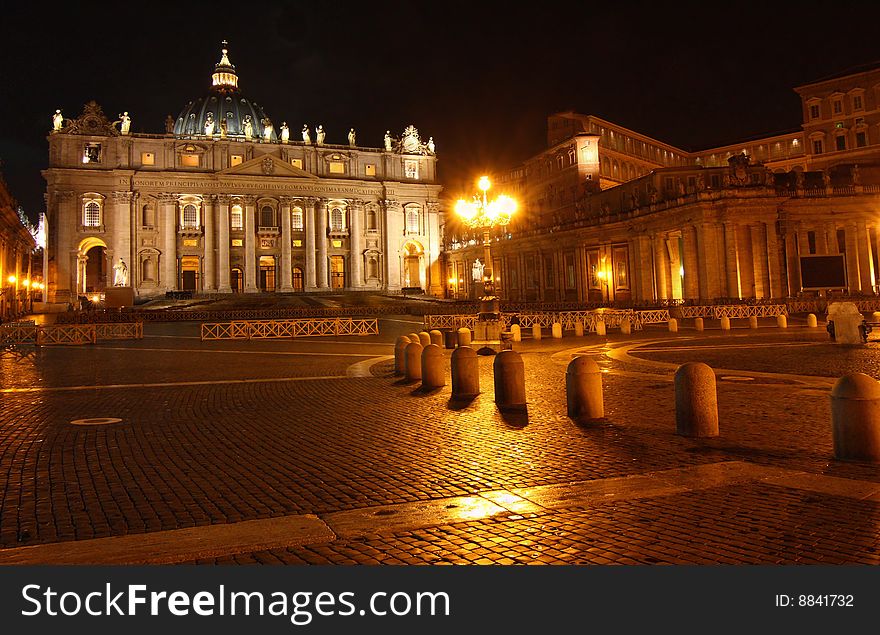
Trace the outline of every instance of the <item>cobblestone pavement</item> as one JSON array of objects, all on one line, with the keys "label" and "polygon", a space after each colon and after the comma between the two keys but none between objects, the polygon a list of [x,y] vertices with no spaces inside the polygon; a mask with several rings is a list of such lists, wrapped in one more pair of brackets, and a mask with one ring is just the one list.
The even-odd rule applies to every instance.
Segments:
[{"label": "cobblestone pavement", "polygon": [[[622,336],[526,340],[519,346],[527,371],[528,414],[501,416],[493,402],[491,357],[480,357],[482,394],[469,404],[451,404],[449,387],[426,394],[392,376],[391,345],[399,334],[421,330],[410,316],[382,320],[380,337],[261,342],[199,342],[194,324],[148,324],[144,341],[45,349],[25,359],[0,359],[0,473],[4,479],[0,504],[0,547],[7,548],[196,527],[299,514],[325,516],[344,511],[627,476],[734,461],[843,479],[854,484],[880,482],[877,465],[832,460],[828,388],[840,373],[869,372],[880,362],[880,347],[834,347],[821,329],[772,329],[668,333],[653,327],[624,340]],[[210,562],[557,563],[754,563],[832,562],[877,563],[878,500],[751,482],[628,500],[499,515],[463,522],[447,522],[291,548],[231,553]],[[698,440],[675,436],[672,376],[676,364],[694,359],[739,372],[718,378],[721,437]],[[566,417],[564,379],[566,362],[578,353],[592,354],[603,367],[606,421],[583,425]],[[103,426],[75,426],[70,420],[113,416],[122,422]],[[373,377],[346,377],[353,364],[373,363]]]}]

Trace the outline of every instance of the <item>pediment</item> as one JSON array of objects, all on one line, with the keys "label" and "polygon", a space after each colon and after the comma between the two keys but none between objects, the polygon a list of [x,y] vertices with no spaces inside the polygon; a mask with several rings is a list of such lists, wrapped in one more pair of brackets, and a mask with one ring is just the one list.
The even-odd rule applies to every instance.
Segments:
[{"label": "pediment", "polygon": [[224,169],[218,173],[222,175],[233,175],[289,177],[317,180],[316,176],[302,169],[296,167],[274,154],[264,154],[244,162],[236,166]]}]

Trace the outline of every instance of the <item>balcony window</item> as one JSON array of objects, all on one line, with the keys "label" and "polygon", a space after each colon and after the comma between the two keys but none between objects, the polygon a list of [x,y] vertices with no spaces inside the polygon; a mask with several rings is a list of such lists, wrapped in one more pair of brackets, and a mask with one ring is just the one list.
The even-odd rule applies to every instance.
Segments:
[{"label": "balcony window", "polygon": [[302,231],[304,227],[303,220],[303,214],[302,209],[296,208],[292,210],[291,225],[291,229],[294,231]]},{"label": "balcony window", "polygon": [[84,206],[83,225],[87,227],[99,227],[101,224],[101,205],[96,201],[88,201]]},{"label": "balcony window", "polygon": [[242,209],[240,205],[233,205],[231,212],[231,228],[234,230],[242,230],[243,226]]}]

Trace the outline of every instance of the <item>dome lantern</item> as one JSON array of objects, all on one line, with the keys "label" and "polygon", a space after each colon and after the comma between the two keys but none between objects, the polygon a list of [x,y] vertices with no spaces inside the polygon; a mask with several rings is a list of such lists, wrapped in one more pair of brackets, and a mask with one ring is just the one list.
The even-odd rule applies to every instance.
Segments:
[{"label": "dome lantern", "polygon": [[235,70],[228,57],[228,43],[225,39],[222,43],[222,53],[220,61],[215,66],[215,71],[212,75],[212,89],[221,92],[238,92],[238,77]]}]

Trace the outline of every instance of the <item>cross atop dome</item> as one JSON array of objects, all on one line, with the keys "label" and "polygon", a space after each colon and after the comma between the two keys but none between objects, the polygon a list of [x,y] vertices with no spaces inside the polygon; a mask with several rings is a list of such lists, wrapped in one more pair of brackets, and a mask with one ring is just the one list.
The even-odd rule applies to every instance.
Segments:
[{"label": "cross atop dome", "polygon": [[221,58],[215,67],[215,71],[212,75],[212,88],[217,91],[222,92],[238,92],[238,77],[235,70],[228,57],[228,42],[224,39],[221,44]]}]

